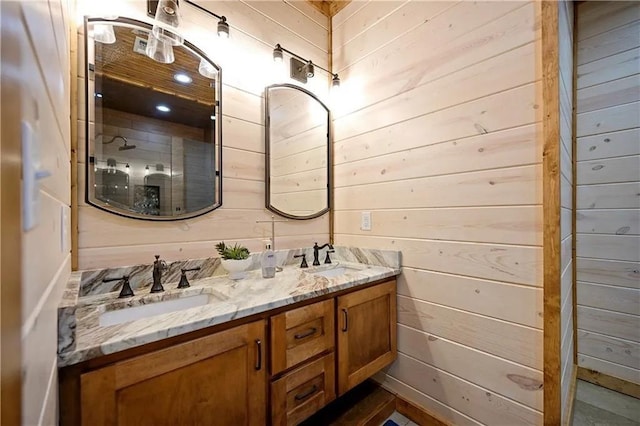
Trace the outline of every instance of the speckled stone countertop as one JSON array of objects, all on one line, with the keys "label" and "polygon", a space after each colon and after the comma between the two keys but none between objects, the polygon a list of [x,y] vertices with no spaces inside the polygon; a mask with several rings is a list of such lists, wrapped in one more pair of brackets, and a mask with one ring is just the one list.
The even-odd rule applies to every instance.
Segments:
[{"label": "speckled stone countertop", "polygon": [[[147,285],[137,285],[132,282],[136,295],[126,299],[118,299],[118,291],[111,287],[97,291],[103,277],[120,275],[137,270],[148,272],[148,265],[142,265],[98,271],[79,271],[72,273],[58,310],[58,366],[63,367],[98,357],[248,316],[331,293],[365,284],[400,274],[400,252],[375,250],[336,247],[336,253],[332,255],[333,264],[300,269],[298,260],[292,256],[299,253],[307,253],[307,259],[314,259],[309,249],[277,251],[278,262],[285,267],[272,279],[263,279],[259,268],[259,253],[253,257],[256,269],[248,271],[246,279],[230,280],[220,268],[218,259],[206,259],[176,262],[178,267],[191,267],[195,264],[202,265],[208,276],[203,276],[202,270],[196,278],[190,278],[191,287],[184,289],[176,289],[179,275],[171,272],[177,266],[171,264],[163,284],[166,292],[150,294]],[[100,325],[100,316],[105,312],[198,295],[208,296],[204,305],[148,317],[113,325]],[[329,278],[312,273],[338,267],[349,267],[345,274]]]}]

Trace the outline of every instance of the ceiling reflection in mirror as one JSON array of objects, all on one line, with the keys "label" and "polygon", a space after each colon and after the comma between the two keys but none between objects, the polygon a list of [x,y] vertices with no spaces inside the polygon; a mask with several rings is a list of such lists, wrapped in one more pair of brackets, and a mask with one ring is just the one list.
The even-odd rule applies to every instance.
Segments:
[{"label": "ceiling reflection in mirror", "polygon": [[86,20],[87,86],[87,200],[90,204],[113,213],[134,218],[154,220],[171,220],[197,216],[221,206],[221,187],[220,68],[204,56],[202,52],[187,42],[179,46],[166,45],[152,38],[148,24],[124,18],[113,21]]},{"label": "ceiling reflection in mirror", "polygon": [[312,93],[295,85],[280,84],[267,87],[265,96],[266,102],[266,177],[267,185],[266,202],[267,208],[283,216],[294,219],[309,219],[321,216],[329,210],[330,190],[330,116],[328,108]]}]

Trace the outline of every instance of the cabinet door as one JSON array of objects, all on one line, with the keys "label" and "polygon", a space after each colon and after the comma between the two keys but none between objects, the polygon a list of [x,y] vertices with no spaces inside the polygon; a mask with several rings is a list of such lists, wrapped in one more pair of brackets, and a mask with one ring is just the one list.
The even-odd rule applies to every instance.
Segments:
[{"label": "cabinet door", "polygon": [[397,353],[396,336],[396,283],[394,279],[388,282],[351,293],[339,297],[337,305],[338,325],[338,395],[343,394],[375,373],[392,362],[396,357]]},{"label": "cabinet door", "polygon": [[264,363],[265,321],[251,323],[145,355],[140,356],[85,374],[81,375],[81,412],[83,425],[210,425],[217,424],[240,425],[264,425],[266,421],[266,369]]}]

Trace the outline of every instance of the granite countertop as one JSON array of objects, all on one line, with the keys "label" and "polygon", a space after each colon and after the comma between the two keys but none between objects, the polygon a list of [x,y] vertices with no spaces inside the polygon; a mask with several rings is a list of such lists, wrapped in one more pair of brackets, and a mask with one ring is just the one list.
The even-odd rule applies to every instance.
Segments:
[{"label": "granite countertop", "polygon": [[[203,264],[211,264],[205,275],[190,279],[191,287],[177,290],[177,274],[171,274],[164,283],[165,293],[152,293],[133,287],[137,295],[126,299],[118,299],[118,292],[109,288],[100,292],[95,289],[105,275],[115,276],[126,268],[97,271],[79,271],[72,274],[59,308],[58,366],[62,367],[182,334],[256,314],[342,290],[351,288],[400,274],[400,252],[336,247],[333,264],[301,269],[292,256],[307,250],[287,250],[277,252],[278,257],[286,266],[271,279],[263,279],[259,268],[249,271],[246,278],[239,280],[231,280],[219,270],[219,262],[207,263],[211,259],[203,260]],[[190,298],[199,294],[202,305],[113,325],[100,325],[100,316],[108,311],[151,304],[166,300]],[[345,274],[329,278],[312,273],[343,266],[349,268]],[[259,265],[259,253],[254,266]]]}]

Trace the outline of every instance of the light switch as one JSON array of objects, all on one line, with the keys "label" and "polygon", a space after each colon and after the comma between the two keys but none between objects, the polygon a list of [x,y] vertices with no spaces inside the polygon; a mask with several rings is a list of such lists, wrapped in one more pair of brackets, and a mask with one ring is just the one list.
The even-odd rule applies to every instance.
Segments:
[{"label": "light switch", "polygon": [[23,183],[22,211],[23,221],[23,230],[28,231],[36,226],[39,222],[40,200],[38,180],[48,177],[52,174],[45,170],[40,170],[40,156],[39,147],[36,138],[36,133],[32,125],[26,121],[22,121],[21,131]]},{"label": "light switch", "polygon": [[371,229],[372,223],[371,216],[371,212],[362,212],[361,215],[361,230],[366,231],[370,231]]}]

